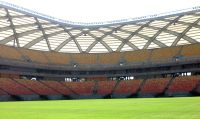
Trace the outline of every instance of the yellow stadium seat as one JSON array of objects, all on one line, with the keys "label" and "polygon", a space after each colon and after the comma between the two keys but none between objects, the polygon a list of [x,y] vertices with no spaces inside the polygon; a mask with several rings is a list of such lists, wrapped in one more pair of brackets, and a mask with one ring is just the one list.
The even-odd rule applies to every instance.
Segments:
[{"label": "yellow stadium seat", "polygon": [[114,52],[115,53],[103,53],[98,55],[98,59],[100,64],[118,64],[120,62],[121,54],[122,53],[118,53]]},{"label": "yellow stadium seat", "polygon": [[157,60],[168,59],[172,58],[179,54],[179,52],[181,48],[180,45],[179,47],[161,48],[152,50],[151,59],[151,61]]},{"label": "yellow stadium seat", "polygon": [[96,54],[92,54],[84,53],[82,54],[71,54],[72,59],[75,63],[82,64],[97,64],[97,55]]},{"label": "yellow stadium seat", "polygon": [[20,52],[17,51],[17,48],[3,45],[0,45],[0,57],[10,59],[21,60],[22,54],[21,56]]},{"label": "yellow stadium seat", "polygon": [[46,52],[44,53],[47,58],[51,64],[65,65],[70,63],[70,56],[67,54],[55,52]]},{"label": "yellow stadium seat", "polygon": [[200,56],[200,43],[196,44],[188,45],[183,46],[181,53],[182,56],[187,56],[185,57],[189,56],[187,57],[192,56]]},{"label": "yellow stadium seat", "polygon": [[124,59],[128,62],[141,62],[149,60],[151,52],[150,50],[136,50],[138,51],[124,52]]}]

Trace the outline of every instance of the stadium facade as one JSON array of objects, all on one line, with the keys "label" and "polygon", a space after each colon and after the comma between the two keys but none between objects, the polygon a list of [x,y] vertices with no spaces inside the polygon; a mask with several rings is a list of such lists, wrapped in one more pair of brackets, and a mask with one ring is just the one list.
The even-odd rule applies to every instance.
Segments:
[{"label": "stadium facade", "polygon": [[[200,7],[195,7],[178,11],[135,18],[104,22],[84,23],[73,22],[59,19],[32,11],[6,2],[0,2],[0,77],[3,77],[0,80],[0,99],[5,100],[11,99],[30,100],[38,99],[45,96],[49,99],[74,98],[97,98],[157,96],[190,95],[199,95],[200,89],[199,81],[200,67]],[[27,79],[36,79],[40,81],[32,81]],[[181,86],[181,90],[176,88]],[[55,80],[52,82],[47,80]],[[74,82],[66,82],[68,81],[76,81]]]}]

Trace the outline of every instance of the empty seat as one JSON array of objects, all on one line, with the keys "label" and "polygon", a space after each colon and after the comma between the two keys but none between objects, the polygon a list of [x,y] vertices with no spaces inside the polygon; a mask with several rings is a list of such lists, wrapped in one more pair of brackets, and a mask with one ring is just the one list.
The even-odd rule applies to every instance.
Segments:
[{"label": "empty seat", "polygon": [[70,56],[67,54],[55,52],[45,52],[44,54],[47,58],[51,64],[65,65],[70,63]]},{"label": "empty seat", "polygon": [[121,57],[121,53],[115,53],[117,52],[113,53],[101,53],[98,55],[98,59],[100,64],[118,64],[120,61]]},{"label": "empty seat", "polygon": [[136,51],[124,52],[124,59],[129,62],[143,62],[149,60],[151,52],[151,50],[138,50]]},{"label": "empty seat", "polygon": [[97,90],[97,94],[101,94],[104,95],[112,93],[113,89],[116,84],[116,81],[99,81],[98,83]]},{"label": "empty seat", "polygon": [[73,93],[66,87],[62,84],[56,81],[42,81],[43,83],[54,89],[58,92],[64,95],[68,95]]},{"label": "empty seat", "polygon": [[0,57],[4,58],[17,60],[21,60],[22,55],[18,52],[16,47],[7,46],[3,45],[0,45]]},{"label": "empty seat", "polygon": [[6,92],[0,89],[0,96],[4,95],[8,95]]},{"label": "empty seat", "polygon": [[39,63],[44,64],[48,64],[49,63],[47,59],[44,55],[42,51],[38,51],[26,49],[21,48],[21,49],[18,50],[23,54],[23,57],[24,55],[26,59],[31,60],[31,62]]},{"label": "empty seat", "polygon": [[150,79],[146,80],[146,81],[141,90],[141,94],[155,94],[162,93],[166,87],[170,79],[168,79],[162,78],[164,79]]},{"label": "empty seat", "polygon": [[176,54],[177,56],[181,48],[179,45],[179,47],[175,47],[165,48],[161,48],[152,50],[151,61],[161,60],[165,59],[163,60],[167,59],[170,59],[176,56]]},{"label": "empty seat", "polygon": [[167,91],[168,94],[179,93],[188,93],[194,89],[198,82],[199,82],[200,78],[195,76],[191,76],[189,77],[178,77],[175,79],[174,79],[172,83],[169,87]]},{"label": "empty seat", "polygon": [[38,81],[28,80],[19,79],[15,79],[17,82],[29,88],[38,94],[43,95],[55,95],[59,94],[59,93],[46,86]]},{"label": "empty seat", "polygon": [[93,92],[94,87],[95,83],[91,81],[89,82],[63,82],[64,86],[65,85],[71,89],[75,92],[80,95],[91,95]]},{"label": "empty seat", "polygon": [[127,80],[123,81],[120,81],[120,82],[114,92],[114,94],[129,94],[132,93],[130,94],[135,94],[139,88],[143,80],[131,80],[125,81]]},{"label": "empty seat", "polygon": [[200,56],[200,43],[196,43],[198,44],[184,45],[181,52],[182,57],[183,56],[187,56],[185,57],[190,56]]},{"label": "empty seat", "polygon": [[85,53],[81,54],[72,54],[71,56],[74,62],[80,64],[97,64],[97,55],[93,54]]},{"label": "empty seat", "polygon": [[35,93],[25,87],[10,79],[6,78],[1,78],[0,81],[0,88],[7,92],[8,93],[12,95],[28,95],[35,94]]}]

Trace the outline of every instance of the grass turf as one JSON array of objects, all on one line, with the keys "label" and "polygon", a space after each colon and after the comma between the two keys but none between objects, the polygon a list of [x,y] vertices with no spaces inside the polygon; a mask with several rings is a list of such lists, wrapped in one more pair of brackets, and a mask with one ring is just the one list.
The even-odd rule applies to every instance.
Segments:
[{"label": "grass turf", "polygon": [[38,101],[16,102],[0,102],[0,119],[200,119],[200,97],[188,97],[186,98],[152,98],[130,99],[116,99],[94,100],[77,100],[55,101]]}]

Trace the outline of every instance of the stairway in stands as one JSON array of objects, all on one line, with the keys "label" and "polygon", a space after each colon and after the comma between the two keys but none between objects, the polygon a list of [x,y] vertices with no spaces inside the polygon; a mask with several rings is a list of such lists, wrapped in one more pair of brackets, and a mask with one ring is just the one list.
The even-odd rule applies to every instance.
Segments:
[{"label": "stairway in stands", "polygon": [[173,82],[176,77],[172,77],[168,83],[163,91],[160,95],[161,96],[165,95],[166,91],[168,90],[170,86]]},{"label": "stairway in stands", "polygon": [[141,93],[141,91],[143,87],[144,86],[147,79],[144,79],[140,85],[138,89],[136,94],[132,96],[135,97],[135,96],[138,97]]},{"label": "stairway in stands", "polygon": [[121,81],[122,80],[117,80],[115,85],[112,90],[111,95],[113,94]]}]

